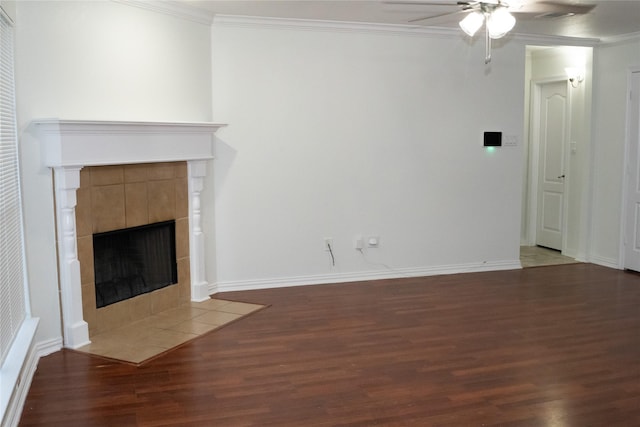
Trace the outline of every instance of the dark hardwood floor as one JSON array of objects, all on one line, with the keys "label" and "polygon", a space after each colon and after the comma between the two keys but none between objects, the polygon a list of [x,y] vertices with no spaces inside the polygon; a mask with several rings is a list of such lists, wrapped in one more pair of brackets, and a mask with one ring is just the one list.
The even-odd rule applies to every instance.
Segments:
[{"label": "dark hardwood floor", "polygon": [[21,426],[473,426],[640,426],[640,275],[587,264],[575,264],[519,270],[217,294],[221,298],[271,305],[255,314],[191,342],[138,368],[70,351],[62,351],[41,359],[22,414]]}]

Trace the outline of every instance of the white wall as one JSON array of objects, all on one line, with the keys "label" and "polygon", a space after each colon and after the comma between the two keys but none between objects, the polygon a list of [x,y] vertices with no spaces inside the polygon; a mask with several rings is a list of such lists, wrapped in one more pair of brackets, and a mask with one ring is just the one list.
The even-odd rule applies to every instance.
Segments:
[{"label": "white wall", "polygon": [[[568,86],[569,103],[571,110],[569,120],[569,142],[575,142],[576,151],[572,152],[566,147],[565,173],[566,177],[567,217],[566,237],[563,254],[583,260],[587,259],[587,249],[589,217],[588,202],[591,176],[589,172],[591,153],[591,97],[593,81],[592,72],[592,48],[560,46],[531,50],[529,58],[531,66],[530,82],[527,83],[526,91],[531,92],[531,82],[537,83],[567,79],[565,67],[582,67],[586,73],[584,81],[576,87]],[[523,217],[524,224],[529,230],[523,230],[524,241],[528,244],[536,244],[529,232],[535,225],[535,216],[530,207]],[[530,156],[538,153],[529,145],[527,151]],[[525,128],[529,129],[528,124],[529,113],[527,113]],[[530,171],[529,176],[530,180],[534,174]],[[527,193],[527,199],[532,196]]]},{"label": "white wall", "polygon": [[631,66],[640,66],[640,39],[635,39],[599,47],[594,52],[594,95],[593,99],[594,169],[594,182],[592,210],[593,214],[591,252],[592,261],[614,267],[620,267],[620,234],[626,123],[627,93],[627,83],[628,73]]},{"label": "white wall", "polygon": [[[331,30],[261,21],[255,22],[213,21],[213,85],[214,121],[229,123],[229,127],[220,131],[215,163],[217,271],[219,289],[233,289],[436,272],[498,267],[518,264],[521,206],[523,102],[525,47],[514,40],[495,50],[492,65],[485,66],[483,40],[470,45],[458,34],[442,37],[357,30]],[[504,147],[490,153],[481,146],[484,130],[496,130],[518,137],[518,147]],[[367,250],[368,264],[353,247],[353,239],[358,235],[380,235],[380,248]],[[323,237],[334,238],[335,268],[323,246]]]},{"label": "white wall", "polygon": [[42,341],[59,339],[61,334],[58,294],[51,171],[42,166],[39,144],[27,127],[32,120],[42,118],[150,121],[210,121],[211,114],[210,66],[211,62],[210,27],[174,17],[113,2],[64,2],[30,1],[17,3],[16,46],[16,69],[18,121],[26,234],[27,262],[33,315],[42,319],[36,340]]}]

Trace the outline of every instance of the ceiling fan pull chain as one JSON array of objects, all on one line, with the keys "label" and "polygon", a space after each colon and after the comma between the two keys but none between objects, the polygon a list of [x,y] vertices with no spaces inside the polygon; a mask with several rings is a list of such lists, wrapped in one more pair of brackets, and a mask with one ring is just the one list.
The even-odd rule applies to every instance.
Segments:
[{"label": "ceiling fan pull chain", "polygon": [[485,21],[485,64],[489,64],[491,61],[491,39],[489,29]]}]

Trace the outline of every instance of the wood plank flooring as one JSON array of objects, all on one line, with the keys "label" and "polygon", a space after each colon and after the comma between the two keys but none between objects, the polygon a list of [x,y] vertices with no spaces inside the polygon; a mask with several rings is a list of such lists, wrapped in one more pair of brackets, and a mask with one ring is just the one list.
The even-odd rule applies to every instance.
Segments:
[{"label": "wood plank flooring", "polygon": [[271,305],[251,316],[195,340],[140,367],[136,367],[64,350],[41,359],[27,399],[20,426],[552,426],[640,426],[640,275],[587,264],[574,264],[518,270],[216,294],[220,298]]}]

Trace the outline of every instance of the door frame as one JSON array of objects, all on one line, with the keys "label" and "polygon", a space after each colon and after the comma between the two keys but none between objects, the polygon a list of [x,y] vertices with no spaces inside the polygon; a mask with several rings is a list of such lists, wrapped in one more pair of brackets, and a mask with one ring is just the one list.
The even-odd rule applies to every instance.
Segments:
[{"label": "door frame", "polygon": [[[632,142],[630,132],[630,127],[632,123],[632,119],[630,114],[631,108],[631,100],[629,96],[632,86],[633,73],[640,73],[640,66],[628,67],[627,74],[627,88],[626,93],[627,103],[625,115],[625,134],[624,157],[622,178],[623,178],[621,193],[620,226],[619,259],[619,268],[624,270],[626,262],[626,231],[627,209],[627,203],[626,196],[628,191],[630,167],[629,163],[631,160],[629,154]],[[640,97],[640,94],[635,95]]]},{"label": "door frame", "polygon": [[526,240],[529,245],[536,245],[537,235],[538,209],[538,186],[540,162],[540,136],[539,132],[541,96],[542,86],[547,84],[563,82],[567,85],[567,109],[566,113],[567,121],[565,129],[565,141],[563,149],[565,158],[564,171],[566,177],[564,181],[563,213],[562,218],[562,241],[561,254],[566,250],[570,184],[570,153],[571,119],[572,104],[571,87],[567,77],[558,75],[542,79],[531,80],[530,92],[529,131],[529,147],[528,154],[529,158],[528,165],[529,170],[528,189]]}]

